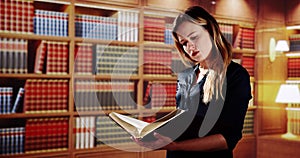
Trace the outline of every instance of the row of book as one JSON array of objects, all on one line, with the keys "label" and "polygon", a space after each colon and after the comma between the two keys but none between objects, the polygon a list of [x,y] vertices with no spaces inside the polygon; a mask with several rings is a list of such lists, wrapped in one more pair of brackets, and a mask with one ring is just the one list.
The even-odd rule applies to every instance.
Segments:
[{"label": "row of book", "polygon": [[34,33],[39,35],[56,36],[68,36],[68,14],[63,12],[61,12],[42,10],[37,9],[36,8],[35,13],[33,20],[34,28],[33,26],[33,31]]},{"label": "row of book", "polygon": [[300,34],[293,34],[289,36],[290,45],[290,49],[291,53],[293,51],[300,51]]},{"label": "row of book", "polygon": [[25,128],[23,127],[10,127],[8,128],[0,128],[0,155],[19,154],[24,153]]},{"label": "row of book", "polygon": [[177,83],[175,82],[149,82],[143,87],[146,87],[144,96],[143,103],[146,108],[153,109],[175,109],[176,105],[176,99],[175,101]]},{"label": "row of book", "polygon": [[251,49],[251,50],[255,49],[255,29],[253,28],[246,28],[240,27],[242,28],[239,28],[238,32],[233,42],[233,48],[242,49]]},{"label": "row of book", "polygon": [[37,46],[35,50],[36,52],[35,56],[34,73],[38,73],[39,74],[43,73],[50,74],[66,74],[68,73],[69,51],[68,43],[67,42],[63,42],[49,41],[42,40]]},{"label": "row of book", "polygon": [[135,109],[136,107],[135,84],[131,81],[107,81],[99,80],[101,81],[89,80],[76,80],[75,83],[74,99],[75,105],[75,109],[78,111],[85,111],[104,110]]},{"label": "row of book", "polygon": [[28,48],[28,41],[23,39],[5,38],[0,38],[0,73],[13,73],[11,74],[20,73],[27,73],[27,65],[28,51],[27,46]]},{"label": "row of book", "polygon": [[68,146],[68,136],[69,122],[68,118],[64,118],[62,117],[60,118],[38,118],[30,119],[26,120],[25,131],[26,129],[25,136],[25,144],[24,148],[26,153],[44,152],[51,151],[58,151],[67,150]]},{"label": "row of book", "polygon": [[96,16],[88,15],[83,15],[79,14],[75,16],[75,34],[77,37],[90,38],[100,39],[109,40],[116,40],[117,38],[118,23],[117,18],[113,17]]},{"label": "row of book", "polygon": [[118,11],[118,20],[117,40],[121,41],[134,42],[138,42],[139,23],[139,13],[135,11],[124,11],[120,10],[122,11]]},{"label": "row of book", "polygon": [[165,42],[165,38],[166,22],[164,17],[163,16],[151,15],[145,15],[144,18],[144,41],[156,42],[160,42],[164,43]]},{"label": "row of book", "polygon": [[138,55],[139,51],[138,47],[121,46],[105,45],[97,44],[96,46],[95,55],[96,53],[95,62],[95,74],[137,74],[139,62],[138,59]]},{"label": "row of book", "polygon": [[298,57],[290,57],[289,59],[288,57],[287,66],[287,73],[288,77],[300,77],[300,58]]},{"label": "row of book", "polygon": [[95,122],[95,117],[85,116],[80,116],[82,117],[77,117],[75,118],[75,122],[73,130],[73,132],[75,136],[75,149],[82,149],[93,148],[95,145],[95,129],[96,131]]},{"label": "row of book", "polygon": [[254,111],[252,110],[248,110],[246,113],[245,120],[244,118],[244,123],[242,133],[245,134],[254,134]]},{"label": "row of book", "polygon": [[173,35],[172,34],[173,24],[166,23],[165,25],[165,29],[164,38],[165,44],[175,45],[174,44]]},{"label": "row of book", "polygon": [[233,32],[234,28],[232,24],[220,23],[219,22],[219,26],[222,33],[227,40],[230,44],[233,44]]},{"label": "row of book", "polygon": [[143,58],[144,63],[143,68],[144,74],[159,75],[171,75],[172,73],[172,67],[171,69],[172,61],[172,50],[168,48],[157,48],[145,47],[144,50],[144,60]]},{"label": "row of book", "polygon": [[18,92],[16,97],[13,96],[13,87],[0,87],[0,114],[5,114],[16,113],[22,104],[23,102],[24,92],[24,88],[19,88]]},{"label": "row of book", "polygon": [[288,129],[291,133],[296,135],[300,135],[300,104],[291,104],[291,105],[288,110],[287,112],[288,116],[288,124],[290,124],[289,127],[291,129]]},{"label": "row of book", "polygon": [[34,11],[33,0],[4,0],[0,1],[0,31],[6,32],[17,33],[32,33],[33,31],[33,23],[32,18],[34,15]]},{"label": "row of book", "polygon": [[25,92],[23,110],[24,113],[28,113],[59,112],[66,112],[68,109],[68,101],[69,91],[68,80],[60,79],[27,79],[25,85]]}]

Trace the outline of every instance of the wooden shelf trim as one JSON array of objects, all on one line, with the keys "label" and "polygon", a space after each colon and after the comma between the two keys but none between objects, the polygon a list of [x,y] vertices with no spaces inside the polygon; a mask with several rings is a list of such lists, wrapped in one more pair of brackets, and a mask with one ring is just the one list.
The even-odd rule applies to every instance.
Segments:
[{"label": "wooden shelf trim", "polygon": [[71,38],[70,37],[58,36],[53,36],[39,35],[32,33],[20,33],[14,32],[0,31],[0,37],[3,38],[15,38],[19,39],[34,40],[46,40],[53,41],[70,42],[71,40]]},{"label": "wooden shelf trim", "polygon": [[4,119],[21,118],[36,118],[53,117],[69,117],[71,113],[69,112],[59,112],[61,113],[53,112],[45,113],[47,112],[43,113],[20,113],[6,114],[2,114],[0,115],[0,119]]},{"label": "wooden shelf trim", "polygon": [[54,75],[50,74],[52,75],[46,74],[1,74],[0,76],[0,80],[2,78],[10,78],[27,79],[69,79],[72,77],[68,74],[64,75],[58,75],[52,74]]}]

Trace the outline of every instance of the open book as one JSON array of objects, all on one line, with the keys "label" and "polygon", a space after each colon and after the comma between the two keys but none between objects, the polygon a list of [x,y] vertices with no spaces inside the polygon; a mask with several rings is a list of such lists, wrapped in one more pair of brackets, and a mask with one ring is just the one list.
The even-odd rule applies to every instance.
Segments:
[{"label": "open book", "polygon": [[[115,112],[111,112],[109,115],[112,120],[113,120],[120,126],[124,129],[131,135],[136,138],[139,138],[143,140],[143,138],[144,138],[155,130],[161,127],[167,123],[180,115],[185,112],[184,110],[180,109],[175,109],[166,115],[162,117],[151,123],[146,122],[132,117],[121,114]],[[145,140],[150,140],[151,136]]]}]

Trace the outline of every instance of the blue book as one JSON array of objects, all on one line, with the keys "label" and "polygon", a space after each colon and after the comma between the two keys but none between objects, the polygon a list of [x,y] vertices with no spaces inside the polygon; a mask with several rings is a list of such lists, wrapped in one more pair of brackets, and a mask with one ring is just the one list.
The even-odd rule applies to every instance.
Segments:
[{"label": "blue book", "polygon": [[24,88],[20,87],[22,88],[19,88],[19,90],[13,106],[11,113],[16,113],[16,112],[22,101],[24,94],[24,90],[25,92]]}]

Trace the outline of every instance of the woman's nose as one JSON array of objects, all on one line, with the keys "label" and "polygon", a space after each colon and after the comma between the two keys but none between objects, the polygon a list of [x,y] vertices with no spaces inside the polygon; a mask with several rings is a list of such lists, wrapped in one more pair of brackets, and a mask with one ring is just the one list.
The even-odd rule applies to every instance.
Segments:
[{"label": "woman's nose", "polygon": [[192,52],[190,51],[194,51],[195,50],[195,46],[192,42],[188,42],[187,42],[185,47],[184,45],[184,49],[188,54]]}]

